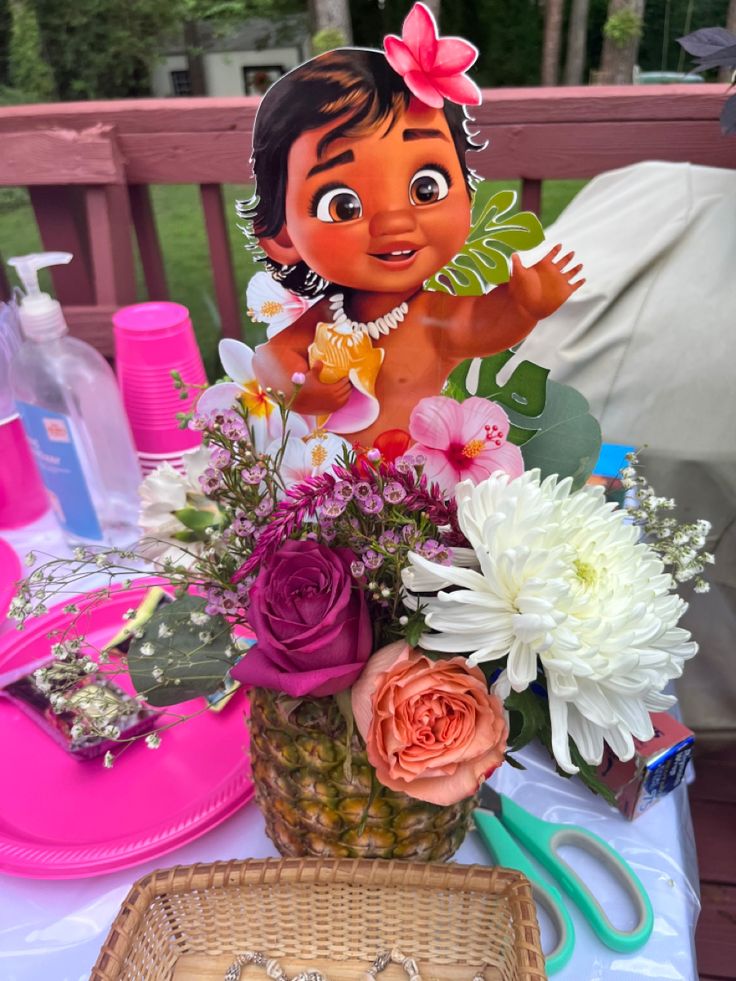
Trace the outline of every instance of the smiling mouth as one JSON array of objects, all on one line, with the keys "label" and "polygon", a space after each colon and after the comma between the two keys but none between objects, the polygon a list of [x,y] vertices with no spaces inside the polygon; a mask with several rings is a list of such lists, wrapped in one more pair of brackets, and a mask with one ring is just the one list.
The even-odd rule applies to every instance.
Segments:
[{"label": "smiling mouth", "polygon": [[418,249],[401,249],[383,253],[369,253],[372,257],[388,263],[403,263],[413,258],[417,253]]}]

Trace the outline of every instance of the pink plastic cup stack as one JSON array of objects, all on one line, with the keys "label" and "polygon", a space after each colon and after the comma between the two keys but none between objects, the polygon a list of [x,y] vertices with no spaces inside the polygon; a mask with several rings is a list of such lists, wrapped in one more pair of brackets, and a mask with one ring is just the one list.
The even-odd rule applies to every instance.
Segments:
[{"label": "pink plastic cup stack", "polygon": [[183,459],[187,452],[196,449],[201,443],[201,433],[179,427],[177,413],[191,411],[197,396],[196,390],[184,400],[174,386],[171,371],[178,371],[184,382],[192,385],[207,384],[206,375],[187,308],[175,302],[146,302],[121,308],[113,316],[116,367],[118,379],[144,476],[166,461],[179,470],[183,470]]}]

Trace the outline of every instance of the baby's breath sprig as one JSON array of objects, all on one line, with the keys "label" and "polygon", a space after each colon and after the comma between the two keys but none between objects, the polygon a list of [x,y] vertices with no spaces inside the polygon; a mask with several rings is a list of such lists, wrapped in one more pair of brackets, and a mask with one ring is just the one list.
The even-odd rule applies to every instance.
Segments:
[{"label": "baby's breath sprig", "polygon": [[[19,583],[17,591],[8,610],[8,616],[16,621],[16,629],[22,630],[27,620],[47,613],[50,605],[66,597],[75,597],[89,587],[90,578],[104,576],[106,581],[97,595],[103,600],[115,583],[127,588],[133,578],[141,575],[145,567],[145,557],[132,550],[115,550],[104,547],[86,546],[73,549],[72,558],[52,558],[40,565],[26,578]],[[75,614],[79,612],[77,605],[70,601],[63,608],[64,613]],[[34,555],[31,565],[38,561],[39,555]]]},{"label": "baby's breath sprig", "polygon": [[676,581],[680,584],[694,580],[693,587],[696,593],[706,593],[711,588],[703,575],[707,566],[715,561],[713,554],[705,550],[708,535],[711,529],[710,521],[703,519],[681,524],[672,514],[676,506],[674,499],[657,496],[645,477],[635,469],[639,463],[638,455],[633,452],[626,455],[627,465],[621,472],[621,483],[626,490],[631,491],[634,501],[629,510],[631,517],[641,528],[651,549],[657,553]]}]

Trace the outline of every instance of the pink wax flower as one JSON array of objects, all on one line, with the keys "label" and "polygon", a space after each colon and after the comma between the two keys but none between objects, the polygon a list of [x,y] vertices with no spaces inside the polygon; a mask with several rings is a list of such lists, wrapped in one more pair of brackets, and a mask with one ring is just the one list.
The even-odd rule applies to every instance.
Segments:
[{"label": "pink wax flower", "polygon": [[348,549],[333,549],[310,540],[289,540],[265,563],[250,589],[248,619],[258,641],[231,671],[233,678],[244,683],[274,689],[296,697],[309,695],[324,696],[344,690],[356,680],[371,652],[372,630],[364,593],[355,585],[350,568],[355,556]]},{"label": "pink wax flower", "polygon": [[436,23],[430,11],[421,3],[415,3],[404,21],[401,39],[391,34],[384,39],[384,50],[389,64],[400,75],[411,92],[423,103],[434,108],[442,108],[445,99],[461,105],[479,105],[482,99],[480,90],[464,73],[476,60],[479,52],[472,44],[458,37],[439,38]]},{"label": "pink wax flower", "polygon": [[508,417],[500,406],[484,398],[472,397],[461,403],[444,396],[423,398],[412,411],[409,425],[411,437],[416,441],[411,454],[421,453],[425,458],[424,472],[430,482],[436,482],[444,493],[453,494],[457,483],[465,479],[478,483],[498,471],[506,472],[512,477],[519,477],[525,470],[520,448],[506,441],[510,425]]},{"label": "pink wax flower", "polygon": [[483,672],[478,667],[469,667],[464,657],[432,660],[401,641],[386,646],[371,657],[352,691],[352,706],[356,724],[366,743],[368,757],[381,784],[418,799],[441,805],[453,804],[474,794],[480,785],[504,760],[508,728],[501,700],[489,691]]}]

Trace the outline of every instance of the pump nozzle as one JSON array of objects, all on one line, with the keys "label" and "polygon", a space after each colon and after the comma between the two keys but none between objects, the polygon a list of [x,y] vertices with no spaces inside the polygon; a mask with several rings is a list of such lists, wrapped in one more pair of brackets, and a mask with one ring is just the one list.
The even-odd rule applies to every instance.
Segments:
[{"label": "pump nozzle", "polygon": [[74,256],[67,252],[46,252],[44,253],[33,253],[23,256],[8,258],[7,263],[15,269],[18,276],[28,297],[39,296],[41,292],[38,281],[38,270],[52,265],[68,264]]},{"label": "pump nozzle", "polygon": [[69,252],[44,252],[9,258],[7,263],[14,268],[24,288],[24,296],[21,302],[19,311],[22,328],[27,337],[40,340],[56,337],[66,332],[67,328],[59,303],[48,294],[40,290],[38,279],[38,270],[46,267],[69,263],[74,256]]}]

